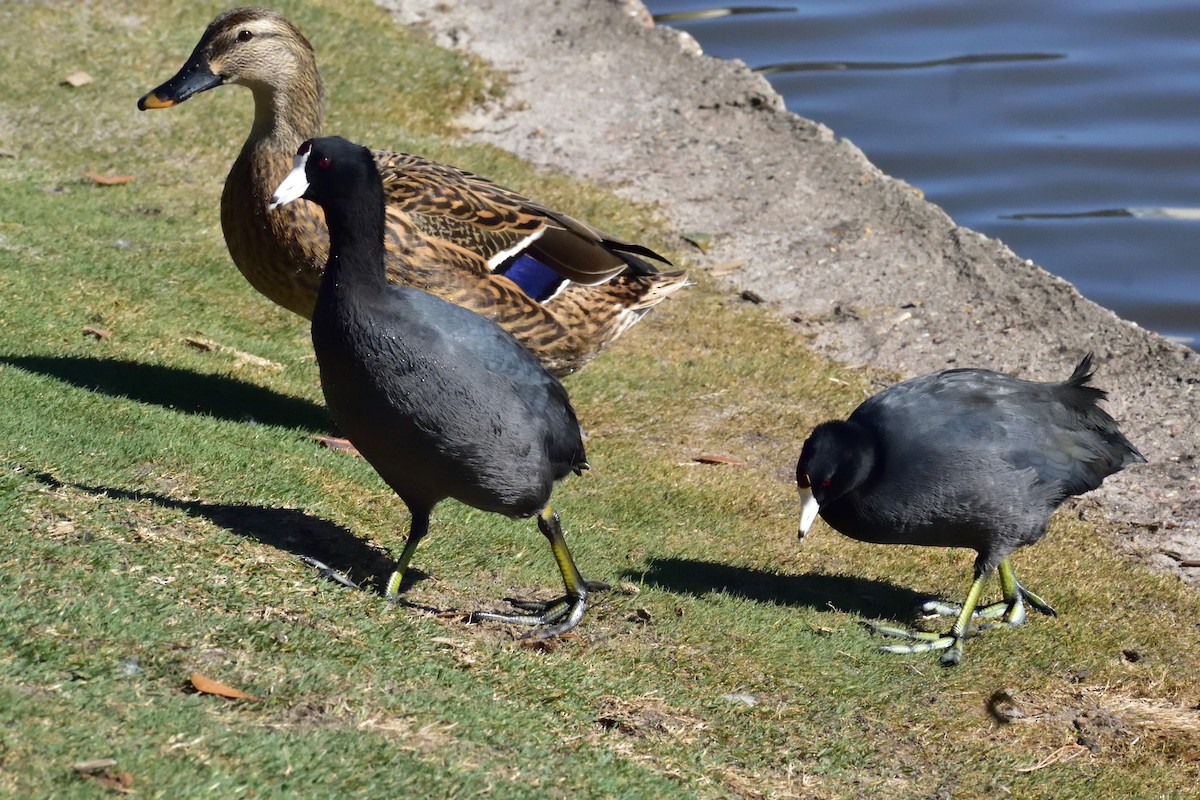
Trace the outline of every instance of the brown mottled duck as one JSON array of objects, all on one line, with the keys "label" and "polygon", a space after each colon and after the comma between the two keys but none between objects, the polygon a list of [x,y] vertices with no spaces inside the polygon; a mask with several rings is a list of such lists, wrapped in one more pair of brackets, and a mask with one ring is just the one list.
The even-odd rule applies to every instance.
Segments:
[{"label": "brown mottled duck", "polygon": [[[560,377],[581,367],[665,297],[688,283],[682,271],[660,272],[643,258],[670,263],[649,248],[612,238],[594,228],[469,172],[406,153],[377,150],[372,152],[383,181],[387,210],[386,265],[390,281],[428,291],[496,322],[532,351],[547,368]],[[231,258],[252,286],[272,301],[310,320],[329,246],[322,209],[302,200],[269,214],[267,208],[274,188],[290,172],[293,155],[302,142],[322,135],[324,89],[311,44],[293,24],[273,10],[240,7],[220,14],[210,24],[179,73],[139,99],[139,109],[168,108],[225,83],[247,86],[254,96],[255,114],[250,133],[227,178],[221,200],[221,223]]]}]

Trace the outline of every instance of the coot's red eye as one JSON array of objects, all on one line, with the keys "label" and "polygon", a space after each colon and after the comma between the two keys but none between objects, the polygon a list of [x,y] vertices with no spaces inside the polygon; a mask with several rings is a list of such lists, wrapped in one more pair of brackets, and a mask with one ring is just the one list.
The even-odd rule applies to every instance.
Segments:
[{"label": "coot's red eye", "polygon": [[326,168],[330,165],[331,161],[328,157],[320,157],[317,162],[317,166],[322,169]]},{"label": "coot's red eye", "polygon": [[831,479],[825,479],[820,484],[822,488],[828,488],[831,484]]}]

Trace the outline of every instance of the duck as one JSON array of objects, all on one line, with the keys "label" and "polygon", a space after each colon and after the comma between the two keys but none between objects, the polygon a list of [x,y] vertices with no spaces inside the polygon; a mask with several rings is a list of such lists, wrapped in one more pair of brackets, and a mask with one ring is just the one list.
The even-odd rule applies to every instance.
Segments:
[{"label": "duck", "polygon": [[552,602],[515,601],[524,614],[476,613],[472,618],[536,626],[522,638],[542,639],[561,636],[581,621],[589,593],[608,585],[582,577],[565,542],[559,514],[548,504],[554,483],[588,468],[579,422],[564,387],[529,350],[496,324],[474,312],[413,287],[390,283],[385,272],[385,237],[389,235],[386,197],[376,158],[369,150],[337,136],[302,142],[291,170],[274,192],[269,208],[273,213],[302,198],[323,208],[330,239],[329,253],[313,309],[311,335],[326,403],[332,417],[367,461],[408,507],[412,520],[405,546],[383,594],[397,600],[405,573],[421,540],[427,535],[434,505],[450,497],[477,509],[514,518],[535,517],[559,567],[565,587],[564,596]]},{"label": "duck", "polygon": [[[832,528],[856,540],[872,543],[968,548],[976,551],[973,581],[961,606],[932,600],[921,608],[925,614],[955,617],[945,634],[876,625],[868,626],[883,635],[911,641],[880,648],[890,654],[941,651],[940,662],[948,667],[959,663],[973,620],[980,620],[977,630],[1018,627],[1026,621],[1025,603],[1048,616],[1057,616],[1054,607],[1019,583],[1011,562],[1011,553],[1043,538],[1053,513],[1066,499],[1097,489],[1108,476],[1146,459],[1119,430],[1118,422],[1097,404],[1108,395],[1092,385],[1092,354],[1087,354],[1064,382],[1037,382],[983,369],[962,368],[936,372],[895,384],[867,399],[846,419],[818,424],[804,443],[795,469],[801,504],[799,535],[802,541],[818,515]],[[1002,600],[979,608],[985,582],[998,572]]]},{"label": "duck", "polygon": [[[621,240],[471,172],[404,152],[373,150],[385,194],[387,214],[386,264],[389,280],[420,289],[477,312],[513,334],[555,374],[562,377],[581,368],[665,298],[688,284],[686,271],[662,271],[649,262],[671,263],[650,248]],[[290,172],[293,155],[301,143],[322,134],[324,89],[312,45],[296,26],[274,10],[238,7],[215,16],[180,71],[137,101],[140,110],[168,108],[227,83],[249,87],[254,97],[254,119],[249,134],[228,175],[221,198],[220,222],[231,259],[251,285],[273,302],[311,320],[329,247],[328,229],[319,206],[299,200],[271,214],[267,209],[274,187]]]}]

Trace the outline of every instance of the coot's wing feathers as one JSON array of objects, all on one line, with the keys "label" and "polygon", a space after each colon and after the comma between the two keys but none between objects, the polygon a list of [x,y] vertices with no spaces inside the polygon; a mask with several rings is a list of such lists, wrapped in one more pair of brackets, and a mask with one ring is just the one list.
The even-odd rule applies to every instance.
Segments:
[{"label": "coot's wing feathers", "polygon": [[1004,442],[1010,435],[1003,421],[1014,406],[1012,394],[1026,383],[995,372],[975,369],[954,369],[917,377],[892,385],[868,399],[853,412],[849,420],[885,434],[891,448],[906,444],[927,449],[933,446],[950,450],[977,448],[981,443]]},{"label": "coot's wing feathers", "polygon": [[501,394],[519,398],[530,419],[543,427],[551,461],[570,469],[581,468],[586,462],[578,421],[563,385],[542,366],[535,356],[503,329],[471,311],[415,289],[389,286],[388,291],[407,294],[406,311],[410,316],[408,327],[421,337],[420,352],[438,359],[448,371],[460,367],[466,375],[476,376],[479,381],[503,381],[514,390]]},{"label": "coot's wing feathers", "polygon": [[377,150],[372,152],[382,176],[388,204],[410,216],[415,226],[427,235],[457,243],[480,254],[493,269],[516,253],[528,250],[537,259],[569,280],[588,285],[598,284],[626,271],[636,274],[651,274],[657,271],[638,256],[668,263],[666,259],[648,248],[610,237],[589,225],[549,209],[521,195],[474,174],[447,165],[408,154]]},{"label": "coot's wing feathers", "polygon": [[1105,393],[1088,385],[1087,358],[1067,381],[1056,383],[1027,381],[987,370],[955,369],[920,377],[894,385],[866,401],[849,419],[880,430],[880,420],[887,419],[886,432],[890,452],[916,458],[936,447],[945,458],[955,452],[990,455],[1018,470],[1034,469],[1040,484],[1058,486],[1063,496],[1080,494],[1098,487],[1104,478],[1130,463],[1144,459],[1120,433],[1114,420],[1096,404]]},{"label": "coot's wing feathers", "polygon": [[556,382],[531,353],[499,326],[471,311],[424,292],[417,294],[417,290],[410,290],[410,305],[414,318],[411,327],[420,331],[432,340],[425,346],[430,354],[436,353],[449,368],[462,363],[482,367],[487,373],[505,375],[518,384],[539,384]]}]

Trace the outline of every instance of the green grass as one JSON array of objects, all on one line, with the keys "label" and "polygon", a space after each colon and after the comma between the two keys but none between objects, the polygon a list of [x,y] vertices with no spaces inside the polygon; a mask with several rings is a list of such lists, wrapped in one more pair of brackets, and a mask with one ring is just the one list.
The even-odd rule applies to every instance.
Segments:
[{"label": "green grass", "polygon": [[[130,2],[1,5],[0,20],[0,466],[0,796],[100,797],[111,790],[71,770],[76,761],[113,757],[139,797],[451,796],[544,797],[963,797],[1117,798],[1191,796],[1200,777],[1195,677],[1200,671],[1200,606],[1193,592],[1113,556],[1113,533],[1080,519],[1088,501],[1062,511],[1045,542],[1016,556],[1020,577],[1056,605],[1062,616],[969,641],[963,666],[944,671],[931,656],[881,656],[862,621],[902,619],[927,594],[959,600],[969,580],[970,553],[860,545],[820,527],[799,547],[792,470],[803,437],[816,421],[849,412],[880,377],[821,362],[785,324],[701,281],[663,306],[567,385],[587,431],[591,471],[560,486],[555,501],[581,569],[617,587],[596,599],[573,638],[524,648],[503,625],[463,625],[461,611],[503,608],[502,596],[554,592],[558,573],[537,529],[445,502],[413,565],[421,575],[403,608],[322,581],[296,557],[309,554],[378,587],[402,541],[407,514],[364,462],[318,448],[309,437],[329,431],[304,322],[255,295],[227,259],[216,215],[222,177],[250,123],[250,93],[233,87],[208,93],[170,111],[137,113],[135,98],[172,74],[190,51],[212,8]],[[614,200],[597,188],[534,172],[501,152],[454,143],[453,115],[503,82],[395,27],[368,3],[281,3],[317,46],[330,94],[329,130],[374,145],[419,150],[499,178],[613,231],[687,257],[647,209]],[[257,696],[238,703],[186,690],[196,671]],[[994,691],[1012,693],[1024,718],[1000,725],[985,708]],[[1072,760],[1022,773],[1061,746],[1085,740],[1095,748]],[[95,187],[86,172],[132,175],[126,186]],[[58,82],[79,68],[96,80],[75,90]],[[705,452],[736,458],[741,465],[695,466]],[[184,340],[197,335],[233,349],[201,351]],[[103,341],[83,334],[85,325],[112,331]],[[255,366],[235,351],[263,357],[277,366]]]}]

